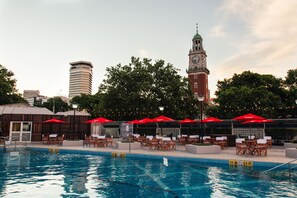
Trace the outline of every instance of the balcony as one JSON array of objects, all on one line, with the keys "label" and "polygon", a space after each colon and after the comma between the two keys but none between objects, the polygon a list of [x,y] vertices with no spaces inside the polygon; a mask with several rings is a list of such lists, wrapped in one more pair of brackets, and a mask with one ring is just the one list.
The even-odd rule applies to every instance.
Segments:
[{"label": "balcony", "polygon": [[209,73],[210,73],[208,69],[204,67],[196,67],[192,68],[185,71],[189,74],[190,73],[194,73],[203,72],[209,75]]}]

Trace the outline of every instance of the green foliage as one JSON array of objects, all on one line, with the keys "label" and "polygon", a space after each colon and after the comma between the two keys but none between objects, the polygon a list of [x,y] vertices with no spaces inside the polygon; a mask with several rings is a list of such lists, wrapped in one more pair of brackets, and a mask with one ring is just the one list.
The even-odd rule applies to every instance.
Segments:
[{"label": "green foliage", "polygon": [[23,97],[18,93],[17,94],[16,84],[16,80],[12,77],[14,77],[14,73],[5,68],[4,66],[0,65],[0,105],[16,103],[27,103]]},{"label": "green foliage", "polygon": [[46,103],[45,101],[41,106],[42,106],[50,110],[51,111],[55,110],[55,114],[57,112],[64,112],[70,110],[71,108],[68,104],[61,99],[61,97],[55,97],[53,98],[49,98]]},{"label": "green foliage", "polygon": [[262,75],[248,71],[246,71],[241,74],[235,74],[231,79],[227,79],[218,82],[218,89],[215,93],[218,97],[214,100],[217,106],[210,107],[207,109],[207,113],[221,118],[231,118],[247,113],[252,113],[263,116],[269,118],[277,118],[283,116],[283,112],[279,110],[284,108],[284,101],[286,97],[286,91],[282,87],[282,80],[275,77],[271,75]]},{"label": "green foliage", "polygon": [[140,119],[146,117],[153,117],[159,115],[159,106],[164,106],[164,115],[177,119],[181,119],[185,117],[189,117],[193,118],[197,117],[198,108],[197,105],[197,100],[194,99],[193,94],[189,87],[188,81],[179,75],[177,70],[170,64],[165,64],[164,60],[159,60],[154,63],[149,59],[143,59],[142,61],[138,58],[132,57],[130,65],[123,65],[119,64],[106,69],[107,73],[106,75],[107,79],[105,79],[99,88],[99,90],[95,97],[97,100],[97,105],[90,108],[94,108],[93,115],[101,116],[105,116],[111,119],[122,120]]},{"label": "green foliage", "polygon": [[89,113],[95,117],[99,116],[100,115],[96,115],[96,109],[99,109],[100,107],[100,103],[101,99],[100,95],[97,94],[93,95],[81,94],[81,96],[76,96],[72,98],[71,103],[71,107],[73,103],[74,104],[78,104],[78,109],[81,110],[85,110]]}]

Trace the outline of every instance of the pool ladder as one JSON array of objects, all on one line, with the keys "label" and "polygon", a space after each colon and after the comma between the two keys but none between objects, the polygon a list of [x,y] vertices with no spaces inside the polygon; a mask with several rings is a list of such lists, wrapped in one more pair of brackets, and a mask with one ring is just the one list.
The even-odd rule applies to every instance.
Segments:
[{"label": "pool ladder", "polygon": [[12,150],[17,151],[22,154],[24,154],[25,153],[23,149],[19,148],[16,143],[16,140],[12,140],[12,137],[6,136],[2,136],[1,135],[0,140],[3,141],[3,148],[5,152],[8,149],[14,149]]},{"label": "pool ladder", "polygon": [[287,169],[282,170],[277,172],[278,174],[285,173],[287,171],[288,171],[288,175],[290,179],[292,176],[292,169],[296,168],[297,166],[297,164],[293,164],[291,163],[297,161],[297,157],[296,159],[294,159],[290,161],[276,166],[267,170],[261,172],[261,174],[266,174],[270,172],[271,172],[271,171],[284,166],[287,165],[288,165]]}]

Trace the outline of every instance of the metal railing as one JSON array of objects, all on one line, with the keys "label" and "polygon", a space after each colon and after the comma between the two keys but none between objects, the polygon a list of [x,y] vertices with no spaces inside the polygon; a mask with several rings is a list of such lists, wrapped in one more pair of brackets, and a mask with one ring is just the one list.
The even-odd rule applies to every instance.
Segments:
[{"label": "metal railing", "polygon": [[297,164],[293,166],[292,167],[292,162],[293,162],[297,161],[297,157],[296,159],[294,159],[290,161],[276,166],[267,170],[260,172],[263,174],[267,173],[278,168],[282,167],[286,165],[288,165],[288,168],[284,170],[278,172],[278,173],[282,173],[286,171],[288,171],[289,177],[293,176],[292,175],[292,169],[296,167],[297,167]]},{"label": "metal railing", "polygon": [[[14,151],[18,151],[23,154],[24,152],[25,151],[17,146],[17,140],[19,140],[15,137],[7,136],[0,136],[0,140],[2,144],[3,142],[3,148],[5,152],[8,149],[6,148],[10,148],[14,150]],[[26,141],[25,144],[26,146]]]}]

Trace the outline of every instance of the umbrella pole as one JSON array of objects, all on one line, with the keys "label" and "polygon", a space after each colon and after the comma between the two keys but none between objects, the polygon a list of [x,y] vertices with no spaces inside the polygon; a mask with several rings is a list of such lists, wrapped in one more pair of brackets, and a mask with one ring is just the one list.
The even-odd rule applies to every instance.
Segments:
[{"label": "umbrella pole", "polygon": [[181,131],[181,123],[180,125],[180,130],[178,135],[180,135]]},{"label": "umbrella pole", "polygon": [[265,135],[266,137],[265,132],[265,122],[262,124],[264,124],[263,129],[264,127],[263,139]]}]

